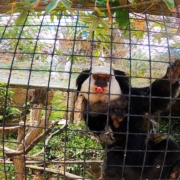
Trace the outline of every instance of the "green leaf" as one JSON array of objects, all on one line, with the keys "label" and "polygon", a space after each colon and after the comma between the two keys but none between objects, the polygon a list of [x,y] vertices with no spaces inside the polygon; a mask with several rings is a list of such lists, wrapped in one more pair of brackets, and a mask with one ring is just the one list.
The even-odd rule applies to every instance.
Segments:
[{"label": "green leaf", "polygon": [[59,14],[55,14],[56,18],[59,20],[63,17],[58,13]]},{"label": "green leaf", "polygon": [[36,3],[36,0],[27,0],[27,2],[32,3]]},{"label": "green leaf", "polygon": [[92,23],[89,28],[89,31],[95,31],[98,26],[99,25],[100,25],[107,31],[109,28],[107,21],[108,20],[103,20],[103,18],[101,18],[98,16],[96,16],[92,14],[88,14],[88,15],[84,17],[80,17],[80,21],[81,20],[86,23],[91,23],[92,21]]},{"label": "green leaf", "polygon": [[61,0],[62,4],[68,9],[72,8],[71,7],[71,4],[66,0]]},{"label": "green leaf", "polygon": [[129,35],[129,31],[126,27],[126,29],[122,30],[122,34],[124,38],[125,37]]},{"label": "green leaf", "polygon": [[51,14],[50,18],[51,22],[54,22],[54,15]]},{"label": "green leaf", "polygon": [[24,24],[26,18],[28,13],[28,10],[24,9],[23,9],[15,21],[16,26],[17,25],[21,25]]},{"label": "green leaf", "polygon": [[57,13],[57,11],[51,11],[50,14],[50,18],[51,22],[54,22],[54,18]]},{"label": "green leaf", "polygon": [[98,17],[91,14],[88,14],[88,15],[84,17],[80,17],[81,20],[85,22],[89,22],[96,21]]},{"label": "green leaf", "polygon": [[56,8],[58,4],[60,1],[61,0],[53,0],[52,2],[48,4],[45,10],[47,14],[51,12],[49,11],[51,11]]},{"label": "green leaf", "polygon": [[117,25],[118,23],[119,27],[127,27],[127,26],[129,22],[129,20],[128,11],[124,9],[119,9],[117,10],[116,11],[116,20],[115,18]]},{"label": "green leaf", "polygon": [[29,9],[29,10],[33,15],[34,16],[36,17],[36,13],[34,9]]},{"label": "green leaf", "polygon": [[17,7],[30,6],[31,4],[32,3],[25,1],[27,2],[18,2],[16,5]]},{"label": "green leaf", "polygon": [[128,1],[132,4],[135,4],[136,3],[135,0],[130,0]]},{"label": "green leaf", "polygon": [[94,12],[99,16],[105,16],[105,13],[101,11],[100,10],[99,8],[95,7],[94,8]]},{"label": "green leaf", "polygon": [[109,29],[108,23],[104,20],[100,18],[99,17],[99,22],[103,27],[106,31],[107,30]]},{"label": "green leaf", "polygon": [[[96,1],[100,6],[105,7],[106,7],[106,0],[100,0]],[[94,0],[94,2],[95,2],[95,1]]]},{"label": "green leaf", "polygon": [[164,1],[170,10],[173,10],[175,8],[174,4],[174,0],[164,0]]},{"label": "green leaf", "polygon": [[38,13],[37,11],[37,16],[39,19],[42,15],[42,12],[40,11]]},{"label": "green leaf", "polygon": [[137,6],[135,0],[129,0],[129,1],[132,5],[133,8],[137,8]]},{"label": "green leaf", "polygon": [[98,27],[99,23],[98,18],[97,20],[93,22],[93,24],[89,27],[89,31],[96,31],[94,30]]},{"label": "green leaf", "polygon": [[92,19],[89,17],[80,17],[80,21],[81,20],[86,23],[91,22],[92,22]]}]

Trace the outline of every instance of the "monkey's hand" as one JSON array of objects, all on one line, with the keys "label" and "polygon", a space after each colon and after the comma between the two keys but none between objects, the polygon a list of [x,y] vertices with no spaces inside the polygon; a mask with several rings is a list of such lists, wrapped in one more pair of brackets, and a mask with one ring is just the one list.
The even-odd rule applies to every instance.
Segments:
[{"label": "monkey's hand", "polygon": [[172,84],[173,84],[179,79],[180,73],[180,60],[177,60],[171,64],[168,68],[166,73],[165,78],[172,79]]},{"label": "monkey's hand", "polygon": [[114,128],[119,128],[120,123],[122,122],[125,116],[126,115],[125,110],[117,108],[118,109],[111,109],[110,112],[110,117],[112,121]]}]

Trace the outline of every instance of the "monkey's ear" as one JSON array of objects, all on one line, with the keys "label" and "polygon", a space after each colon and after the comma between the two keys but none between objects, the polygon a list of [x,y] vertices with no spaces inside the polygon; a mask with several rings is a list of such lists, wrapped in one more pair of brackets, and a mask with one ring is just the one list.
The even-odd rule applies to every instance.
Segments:
[{"label": "monkey's ear", "polygon": [[83,83],[90,75],[90,70],[86,70],[82,71],[79,75],[76,80],[77,91],[80,91],[81,87]]},{"label": "monkey's ear", "polygon": [[129,82],[129,77],[127,77],[127,75],[123,72],[118,70],[114,70],[115,77],[119,84],[121,89],[124,94],[129,93],[129,85],[130,87]]}]

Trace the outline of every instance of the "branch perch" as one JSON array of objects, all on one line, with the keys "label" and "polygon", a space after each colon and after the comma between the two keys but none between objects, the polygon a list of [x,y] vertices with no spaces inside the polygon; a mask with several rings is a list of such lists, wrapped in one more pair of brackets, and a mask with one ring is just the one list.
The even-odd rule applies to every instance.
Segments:
[{"label": "branch perch", "polygon": [[[103,163],[103,161],[101,160],[95,160],[91,161],[93,160],[83,161],[59,161],[49,160],[44,160],[42,157],[41,160],[27,160],[24,162],[27,164],[41,164],[45,162],[43,161],[46,161],[46,163],[51,164],[84,164],[91,165],[89,164],[98,165]],[[0,160],[0,164],[5,164],[3,163],[9,164],[13,164],[13,162],[8,159],[9,160],[1,159]],[[33,159],[33,157],[31,158]]]},{"label": "branch perch", "polygon": [[[45,144],[41,151],[34,155],[35,156],[37,156],[45,152],[45,148],[48,144],[48,143],[52,137],[61,132],[68,126],[68,124],[64,124],[62,127],[53,133],[49,135],[45,142]],[[43,137],[45,136],[44,134]],[[47,132],[46,134],[48,134]]]},{"label": "branch perch", "polygon": [[92,180],[90,179],[86,179],[80,176],[75,175],[71,173],[60,170],[49,168],[40,167],[31,165],[26,165],[27,168],[36,169],[37,170],[41,170],[52,173],[59,174],[71,179],[82,180],[82,179],[85,180]]}]

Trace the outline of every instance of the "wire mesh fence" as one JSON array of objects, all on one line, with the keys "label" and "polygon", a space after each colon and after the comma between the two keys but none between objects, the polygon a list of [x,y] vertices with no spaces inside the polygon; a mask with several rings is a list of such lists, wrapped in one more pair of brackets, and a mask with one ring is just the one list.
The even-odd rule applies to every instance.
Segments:
[{"label": "wire mesh fence", "polygon": [[5,180],[15,179],[20,180],[28,179],[37,180],[93,179],[112,180],[141,180],[180,179],[180,150],[178,146],[180,142],[180,108],[179,98],[180,50],[180,41],[179,0],[149,1],[103,1],[99,0],[93,1],[69,1],[65,0],[41,1],[32,0],[24,1],[3,0],[0,5],[0,133],[0,179]]}]

